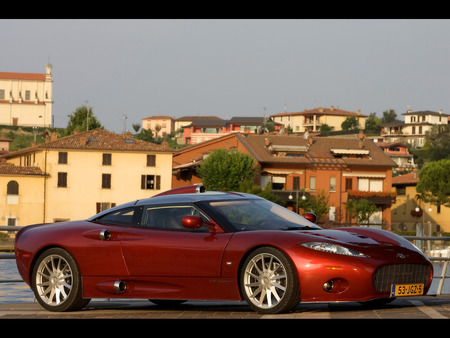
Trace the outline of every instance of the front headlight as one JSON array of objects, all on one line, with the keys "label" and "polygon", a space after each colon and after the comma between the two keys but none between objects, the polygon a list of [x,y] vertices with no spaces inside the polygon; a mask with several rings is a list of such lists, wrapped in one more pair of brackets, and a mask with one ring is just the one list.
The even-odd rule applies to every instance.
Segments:
[{"label": "front headlight", "polygon": [[325,242],[307,242],[305,243],[300,243],[299,245],[315,250],[322,251],[324,252],[337,254],[358,257],[366,257],[365,255],[361,253],[336,244]]}]

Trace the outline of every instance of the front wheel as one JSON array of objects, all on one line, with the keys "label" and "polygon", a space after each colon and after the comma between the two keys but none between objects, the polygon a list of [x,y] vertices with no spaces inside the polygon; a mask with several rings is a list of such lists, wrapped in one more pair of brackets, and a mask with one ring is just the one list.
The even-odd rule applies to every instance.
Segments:
[{"label": "front wheel", "polygon": [[244,262],[240,275],[240,289],[245,299],[251,308],[260,313],[267,314],[272,314],[292,311],[298,304],[300,300],[300,291],[298,279],[295,267],[291,261],[284,253],[277,249],[272,247],[262,247],[251,253]]},{"label": "front wheel", "polygon": [[44,252],[38,259],[34,267],[32,275],[32,287],[36,298],[41,305],[47,310],[57,312],[78,310],[85,306],[89,303],[89,299],[82,299],[82,288],[81,275],[74,259],[66,250],[59,248],[53,248]]}]

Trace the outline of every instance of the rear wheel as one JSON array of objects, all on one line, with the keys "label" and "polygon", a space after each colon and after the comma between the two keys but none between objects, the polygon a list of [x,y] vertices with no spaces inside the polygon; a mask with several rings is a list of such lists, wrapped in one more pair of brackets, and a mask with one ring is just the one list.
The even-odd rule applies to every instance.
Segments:
[{"label": "rear wheel", "polygon": [[82,299],[82,288],[81,275],[74,259],[66,250],[59,248],[53,248],[44,252],[38,259],[34,267],[32,275],[32,287],[36,298],[41,305],[47,310],[57,312],[78,310],[85,306],[89,303],[89,299]]},{"label": "rear wheel", "polygon": [[251,308],[260,313],[269,314],[279,313],[292,311],[298,304],[300,300],[300,290],[296,270],[292,262],[284,253],[277,249],[272,247],[262,247],[251,253],[244,263],[240,275],[240,285],[241,291],[245,299]]}]

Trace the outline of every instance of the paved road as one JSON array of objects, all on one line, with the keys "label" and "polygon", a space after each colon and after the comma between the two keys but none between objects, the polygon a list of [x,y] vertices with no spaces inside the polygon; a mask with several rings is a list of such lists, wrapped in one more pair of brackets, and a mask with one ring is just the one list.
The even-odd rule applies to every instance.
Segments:
[{"label": "paved road", "polygon": [[253,311],[244,302],[188,302],[175,308],[163,308],[146,301],[104,301],[100,300],[92,301],[87,308],[82,311],[63,313],[55,313],[46,311],[37,303],[14,303],[0,304],[0,319],[450,319],[450,295],[433,297],[419,297],[398,299],[387,305],[370,308],[357,303],[323,304],[300,304],[295,312],[287,314],[271,315],[261,315]]}]

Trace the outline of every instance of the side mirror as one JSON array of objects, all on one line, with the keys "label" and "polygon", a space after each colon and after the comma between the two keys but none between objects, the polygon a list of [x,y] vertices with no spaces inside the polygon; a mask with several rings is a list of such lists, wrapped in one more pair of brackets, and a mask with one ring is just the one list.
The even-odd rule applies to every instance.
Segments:
[{"label": "side mirror", "polygon": [[317,215],[316,217],[315,213],[311,212],[307,212],[305,216],[305,218],[309,221],[313,223],[315,223],[317,219]]},{"label": "side mirror", "polygon": [[184,216],[181,221],[183,227],[190,229],[198,229],[202,227],[203,225],[203,221],[201,217],[200,216],[196,216],[190,215],[192,216]]}]

